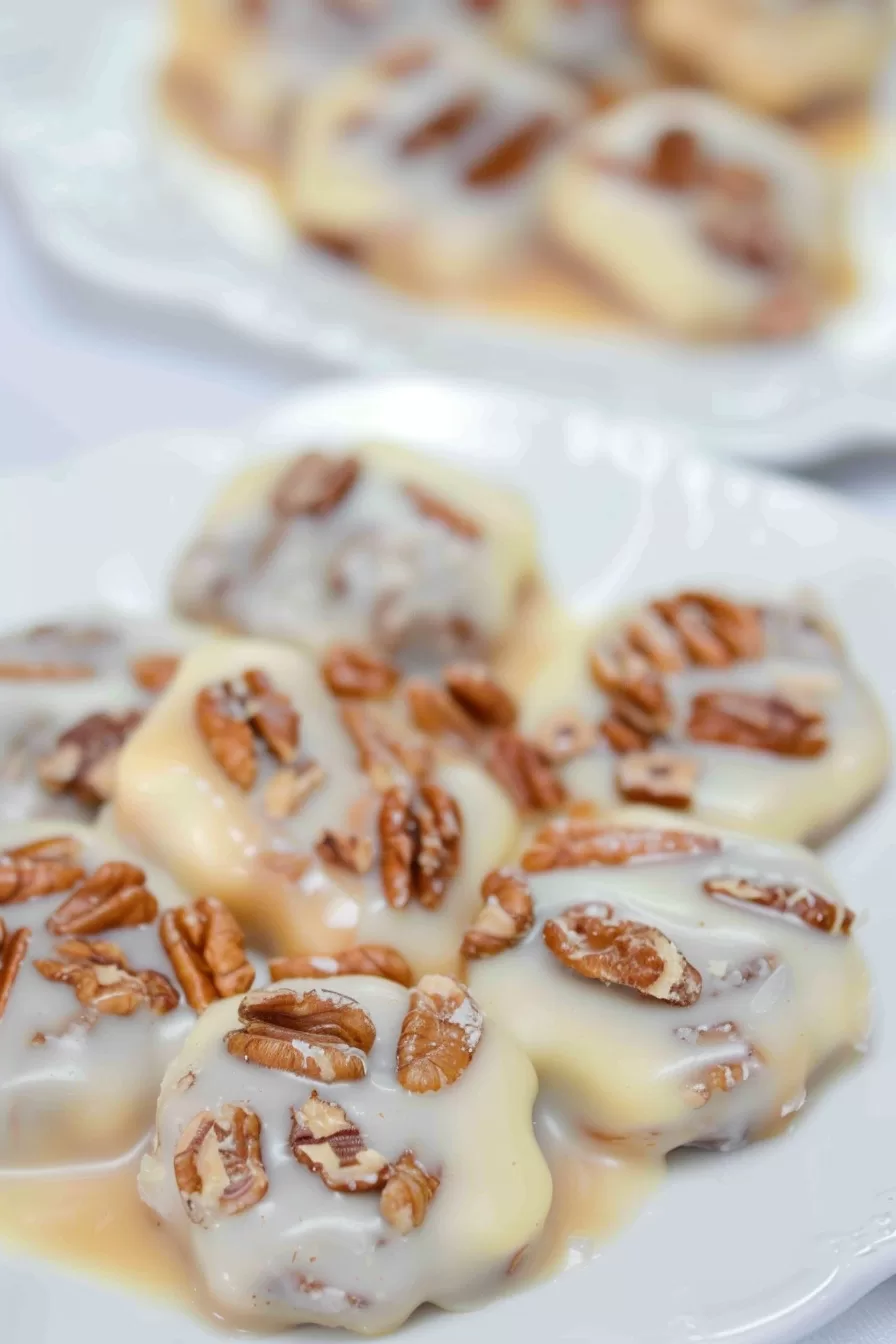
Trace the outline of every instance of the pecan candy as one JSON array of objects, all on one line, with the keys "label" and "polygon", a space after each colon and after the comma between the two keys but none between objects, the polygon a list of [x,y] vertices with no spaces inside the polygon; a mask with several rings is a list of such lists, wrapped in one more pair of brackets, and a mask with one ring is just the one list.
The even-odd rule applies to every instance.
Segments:
[{"label": "pecan candy", "polygon": [[207,1227],[218,1218],[235,1216],[258,1204],[268,1192],[268,1180],[261,1153],[261,1121],[253,1111],[244,1106],[224,1104],[216,1112],[202,1111],[186,1126],[179,1139],[174,1154],[175,1180],[190,1222]]},{"label": "pecan candy", "polygon": [[308,991],[302,994],[287,988],[273,988],[248,993],[240,1003],[238,1013],[242,1026],[226,1034],[225,1043],[230,1054],[262,1067],[284,1071],[324,1082],[348,1082],[364,1078],[367,1069],[366,1058],[376,1038],[374,1024],[364,1009],[352,998],[328,989]]},{"label": "pecan candy", "polygon": [[397,1048],[397,1079],[405,1090],[415,1093],[431,1092],[455,1084],[470,1065],[482,1035],[483,1025],[482,1014],[467,990],[451,977],[436,975],[424,976],[411,994],[410,1007],[403,1022]]}]

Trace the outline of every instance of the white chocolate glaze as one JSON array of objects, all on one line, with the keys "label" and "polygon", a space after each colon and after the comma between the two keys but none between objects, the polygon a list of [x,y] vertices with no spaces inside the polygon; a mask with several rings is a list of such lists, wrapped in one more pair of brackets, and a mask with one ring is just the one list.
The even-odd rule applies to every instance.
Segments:
[{"label": "white chocolate glaze", "polygon": [[[863,1045],[868,1028],[868,984],[865,964],[855,938],[807,927],[798,918],[705,894],[704,881],[730,876],[810,890],[836,903],[840,899],[821,863],[807,851],[685,823],[677,825],[656,809],[629,809],[600,819],[607,828],[675,829],[715,838],[718,849],[526,874],[535,905],[535,924],[522,944],[469,965],[470,987],[486,1012],[513,1032],[536,1066],[543,1084],[563,1094],[569,1112],[586,1130],[605,1140],[637,1141],[658,1155],[685,1144],[733,1145],[776,1129],[802,1106],[812,1075],[822,1066]],[[616,917],[659,929],[703,976],[699,998],[687,1005],[659,1001],[636,991],[591,980],[568,968],[548,949],[541,934],[544,922],[579,904],[596,911],[610,905]]]},{"label": "white chocolate glaze", "polygon": [[787,291],[797,288],[809,312],[823,297],[842,248],[833,179],[824,164],[791,131],[758,118],[704,92],[671,89],[640,96],[588,123],[572,140],[553,173],[544,200],[544,221],[554,241],[635,307],[668,328],[698,337],[753,331],[772,335],[771,303],[784,287],[784,276],[775,267],[740,258],[711,244],[708,226],[724,205],[726,226],[736,227],[745,202],[719,200],[704,185],[672,190],[637,175],[664,133],[685,131],[695,137],[702,154],[721,169],[732,167],[760,174],[768,186],[762,207],[787,256]]},{"label": "white chocolate glaze", "polygon": [[[340,719],[340,705],[324,688],[316,664],[300,652],[261,641],[218,641],[188,655],[172,685],[131,738],[121,756],[115,814],[120,832],[176,875],[187,889],[199,895],[210,890],[233,907],[241,922],[279,952],[333,953],[363,942],[397,948],[416,971],[453,968],[461,934],[478,904],[478,889],[484,873],[506,856],[519,834],[516,815],[502,792],[477,765],[440,754],[432,778],[457,801],[463,823],[459,867],[438,910],[412,902],[403,909],[392,908],[385,899],[380,873],[377,828],[382,798],[358,764],[358,751]],[[263,794],[274,768],[266,762],[252,791],[244,791],[218,766],[195,722],[195,700],[201,688],[242,675],[248,668],[262,668],[301,716],[301,759],[318,763],[325,778],[295,815],[276,821],[265,812]],[[317,858],[314,846],[325,830],[351,833],[372,844],[372,865],[368,872],[356,874]],[[273,854],[306,858],[308,864],[298,879],[273,870],[263,856]]]},{"label": "white chocolate glaze", "polygon": [[[330,1085],[252,1063],[228,1053],[223,1037],[239,1025],[236,1002],[215,1006],[207,1012],[166,1074],[158,1109],[158,1145],[142,1162],[140,1192],[191,1258],[218,1313],[236,1324],[287,1326],[312,1322],[374,1334],[399,1326],[422,1301],[457,1310],[506,1287],[513,1258],[540,1235],[549,1208],[552,1182],[531,1128],[536,1079],[529,1062],[503,1029],[486,1020],[470,1064],[454,1083],[424,1094],[407,1092],[396,1081],[396,1046],[410,998],[404,989],[380,980],[351,976],[334,981],[289,981],[278,987],[346,995],[364,1007],[377,1029],[363,1079]],[[304,1107],[312,1093],[343,1108],[367,1145],[392,1163],[409,1150],[440,1183],[420,1224],[402,1235],[382,1217],[377,1192],[340,1193],[296,1160],[290,1147],[291,1109]],[[254,1206],[229,1216],[208,1214],[204,1227],[189,1220],[174,1176],[174,1151],[184,1130],[198,1113],[234,1103],[253,1110],[261,1122],[261,1150],[269,1190]]]},{"label": "white chocolate glaze", "polygon": [[618,93],[645,82],[650,64],[645,54],[639,50],[632,27],[633,4],[628,0],[586,0],[571,4],[566,0],[495,0],[495,33],[514,50],[585,80],[599,92]]},{"label": "white chocolate glaze", "polygon": [[186,629],[171,622],[131,619],[104,611],[59,617],[27,630],[0,635],[0,822],[54,816],[90,822],[98,806],[65,790],[52,792],[42,784],[38,772],[41,762],[51,755],[60,736],[91,715],[127,716],[130,711],[142,711],[154,695],[134,677],[133,664],[138,660],[179,655],[195,637]]},{"label": "white chocolate glaze", "polygon": [[[526,505],[510,491],[470,479],[465,473],[391,445],[351,445],[343,451],[361,460],[359,479],[340,504],[325,516],[293,517],[264,563],[256,560],[276,524],[270,503],[272,492],[290,460],[270,461],[241,475],[222,493],[175,574],[174,601],[181,612],[243,632],[287,640],[318,650],[341,640],[363,642],[430,665],[463,651],[494,651],[510,636],[526,582],[536,569],[534,528]],[[480,535],[463,535],[419,513],[404,491],[407,482],[431,492],[461,512]]]},{"label": "white chocolate glaze", "polygon": [[689,71],[736,100],[774,114],[788,114],[867,90],[886,57],[893,31],[892,9],[884,0],[789,0],[646,0],[639,10],[639,25],[648,41]]},{"label": "white chocolate glaze", "polygon": [[[785,840],[810,840],[838,828],[875,793],[887,775],[890,759],[888,730],[876,698],[851,664],[834,631],[812,605],[798,601],[764,605],[765,654],[758,660],[736,662],[726,667],[690,666],[665,678],[675,717],[668,736],[655,745],[697,765],[691,813],[708,822]],[[828,747],[814,758],[795,758],[745,748],[689,740],[685,729],[692,697],[706,691],[746,691],[754,694],[791,696],[798,702],[813,705],[823,716]],[[595,648],[610,650],[641,609],[619,612],[595,632],[578,631],[534,680],[523,703],[523,729],[537,738],[554,718],[572,711],[592,733],[609,710],[609,698],[597,687],[589,671],[589,652]],[[572,797],[602,804],[622,802],[614,780],[621,759],[597,733],[594,748],[558,767]]]},{"label": "white chocolate glaze", "polygon": [[[0,904],[0,915],[8,936],[25,927],[31,930],[30,943],[0,1018],[0,1169],[50,1165],[60,1167],[123,1155],[142,1139],[150,1124],[160,1078],[195,1022],[195,1014],[185,1003],[158,935],[157,921],[134,927],[112,929],[88,940],[114,942],[135,969],[162,973],[173,987],[178,1006],[159,1016],[144,1006],[128,1016],[100,1015],[80,1004],[71,985],[46,980],[34,967],[35,959],[54,958],[66,937],[50,933],[45,924],[69,894],[64,891],[52,895]],[[0,852],[52,836],[73,836],[81,847],[78,862],[89,875],[107,861],[134,858],[123,847],[87,827],[57,820],[0,826]],[[184,900],[171,878],[157,868],[147,868],[146,885],[163,909]]]}]

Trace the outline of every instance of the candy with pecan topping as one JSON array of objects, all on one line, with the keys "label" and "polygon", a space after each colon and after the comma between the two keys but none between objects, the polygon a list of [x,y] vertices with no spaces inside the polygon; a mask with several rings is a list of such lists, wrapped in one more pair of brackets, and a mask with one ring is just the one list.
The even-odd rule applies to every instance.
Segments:
[{"label": "candy with pecan topping", "polygon": [[658,929],[635,921],[618,919],[610,906],[598,902],[570,907],[561,915],[546,921],[543,930],[544,943],[557,959],[581,976],[609,985],[630,988],[641,994],[677,1006],[689,1006],[699,999],[702,987],[701,973],[690,964],[671,940]]},{"label": "candy with pecan topping", "polygon": [[838,935],[849,935],[855,920],[855,913],[846,906],[804,886],[765,883],[737,877],[720,877],[706,880],[703,885],[708,895],[750,904],[788,916],[822,932]]},{"label": "candy with pecan topping", "polygon": [[239,1004],[239,1017],[243,1026],[228,1033],[224,1040],[229,1053],[257,1065],[327,1082],[349,1082],[366,1076],[366,1058],[375,1040],[375,1028],[368,1014],[354,999],[331,990],[307,991],[302,994],[287,988],[273,988],[249,993]]},{"label": "candy with pecan topping", "polygon": [[440,1178],[428,1173],[412,1151],[406,1150],[392,1167],[380,1200],[380,1211],[386,1222],[404,1237],[423,1223],[429,1206],[440,1184]]},{"label": "candy with pecan topping", "polygon": [[490,873],[484,880],[482,886],[483,907],[472,926],[464,935],[461,952],[468,961],[494,956],[514,946],[524,938],[532,926],[534,919],[534,905],[531,891],[525,879],[507,868]]},{"label": "candy with pecan topping", "polygon": [[516,703],[508,692],[494,677],[485,665],[472,663],[459,663],[448,666],[443,675],[444,684],[450,694],[474,721],[486,727],[511,728],[515,725],[518,714]]},{"label": "candy with pecan topping", "polygon": [[520,860],[524,869],[531,872],[549,871],[559,868],[573,868],[591,865],[620,865],[638,861],[666,861],[693,854],[719,852],[722,843],[715,836],[694,832],[638,827],[623,827],[583,818],[573,818],[553,823],[539,832]]},{"label": "candy with pecan topping", "polygon": [[648,803],[684,811],[691,806],[698,773],[698,764],[695,760],[673,752],[655,750],[647,753],[631,753],[621,758],[616,767],[615,778],[617,790],[625,800],[634,803]]},{"label": "candy with pecan topping", "polygon": [[350,1194],[378,1190],[385,1185],[390,1169],[387,1159],[374,1150],[367,1147],[357,1126],[349,1120],[345,1110],[337,1104],[320,1097],[316,1089],[301,1107],[293,1107],[289,1145],[297,1161],[319,1176],[329,1189]]},{"label": "candy with pecan topping", "polygon": [[725,745],[797,758],[811,758],[824,753],[828,747],[824,715],[807,708],[802,709],[779,695],[763,695],[737,691],[702,692],[693,698],[687,732],[694,741]]},{"label": "candy with pecan topping", "polygon": [[491,774],[506,791],[521,811],[550,811],[563,805],[567,798],[565,787],[555,772],[552,763],[540,746],[511,730],[502,730],[495,733],[487,752],[486,763]]},{"label": "candy with pecan topping", "polygon": [[25,901],[35,898],[67,891],[83,878],[85,869],[77,862],[80,852],[80,845],[72,836],[57,836],[41,840],[0,853],[0,904]]},{"label": "candy with pecan topping", "polygon": [[244,936],[237,921],[227,908],[213,898],[202,898],[191,905],[165,911],[160,922],[159,935],[188,1003],[198,1013],[202,1013],[213,1001],[246,991],[253,985],[255,972],[246,957]]},{"label": "candy with pecan topping", "polygon": [[269,1190],[261,1150],[261,1121],[257,1114],[246,1107],[224,1104],[214,1113],[205,1110],[193,1118],[181,1133],[174,1154],[175,1180],[190,1222],[207,1227],[218,1218],[237,1215],[259,1203]]},{"label": "candy with pecan topping", "polygon": [[141,721],[141,711],[133,710],[119,714],[99,713],[91,714],[60,735],[53,750],[39,762],[37,772],[41,783],[49,793],[68,793],[86,806],[97,807],[110,799],[114,791],[116,763],[122,746]]},{"label": "candy with pecan topping", "polygon": [[31,936],[30,929],[21,928],[13,932],[8,932],[2,918],[0,918],[0,1019],[3,1016],[19,971],[26,955]]},{"label": "candy with pecan topping", "polygon": [[361,468],[359,460],[351,456],[339,457],[309,451],[293,460],[278,479],[271,497],[271,508],[280,518],[291,519],[304,516],[323,517],[335,510],[348,496],[357,483]]},{"label": "candy with pecan topping", "polygon": [[324,681],[333,694],[339,697],[353,699],[389,699],[401,678],[399,670],[371,651],[360,646],[340,645],[330,650],[323,662],[321,672]]},{"label": "candy with pecan topping", "polygon": [[110,1016],[130,1016],[144,1006],[156,1016],[167,1014],[177,1007],[180,996],[164,975],[150,970],[134,970],[120,948],[115,943],[72,938],[58,945],[56,949],[57,959],[48,958],[34,959],[34,967],[45,979],[71,985],[79,1002],[100,1014]]},{"label": "candy with pecan topping", "polygon": [[483,1022],[480,1009],[466,989],[451,977],[428,974],[411,993],[410,1008],[403,1021],[397,1049],[397,1078],[403,1089],[415,1093],[436,1091],[456,1083],[471,1063],[482,1034]]},{"label": "candy with pecan topping", "polygon": [[298,955],[274,958],[268,965],[272,982],[293,978],[324,978],[332,976],[367,975],[390,980],[409,988],[413,979],[411,969],[404,957],[392,947],[372,944],[362,944],[331,955]]},{"label": "candy with pecan topping", "polygon": [[384,894],[392,908],[404,909],[414,897],[427,909],[439,909],[461,862],[462,820],[457,802],[439,785],[423,785],[415,801],[402,788],[392,788],[384,795],[379,818],[380,868]]},{"label": "candy with pecan topping", "polygon": [[77,884],[67,898],[47,921],[47,929],[54,935],[86,935],[99,933],[118,928],[137,926],[151,922],[158,914],[158,902],[146,886],[146,873],[136,865],[122,861],[110,861],[103,864]]}]

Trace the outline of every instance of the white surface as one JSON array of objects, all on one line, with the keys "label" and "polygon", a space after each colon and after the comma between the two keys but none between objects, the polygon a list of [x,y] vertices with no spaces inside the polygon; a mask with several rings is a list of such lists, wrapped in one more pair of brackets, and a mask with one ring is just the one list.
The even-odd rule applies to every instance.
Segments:
[{"label": "white surface", "polygon": [[[896,263],[892,246],[896,209],[895,156],[861,172],[851,211],[851,232],[865,281],[860,298],[805,341],[758,347],[696,349],[645,339],[545,336],[517,326],[466,318],[409,304],[357,273],[348,271],[289,240],[270,210],[268,222],[259,189],[223,169],[195,170],[163,140],[149,106],[163,7],[138,0],[9,0],[0,14],[0,147],[32,226],[49,252],[78,274],[151,305],[214,315],[221,325],[281,351],[309,350],[370,368],[406,367],[411,363],[596,398],[620,415],[651,419],[669,441],[683,437],[766,461],[809,462],[859,438],[879,442],[896,434]],[[881,102],[896,102],[896,89],[883,89]]]},{"label": "white surface", "polygon": [[[598,1321],[611,1344],[702,1344],[729,1339],[751,1344],[788,1344],[896,1269],[896,1164],[892,1139],[896,1117],[892,1024],[896,1010],[896,907],[892,899],[891,840],[896,813],[895,786],[829,848],[826,857],[857,907],[872,909],[873,931],[865,936],[883,1010],[870,1060],[827,1087],[787,1136],[732,1156],[695,1155],[680,1164],[640,1218],[590,1266],[466,1318],[427,1314],[406,1336],[434,1343],[479,1331],[485,1336],[591,1343]],[[812,491],[694,458],[672,459],[656,438],[620,435],[582,411],[567,412],[517,396],[488,398],[422,382],[387,386],[323,389],[268,419],[258,438],[270,450],[355,430],[422,438],[439,451],[473,453],[485,470],[510,477],[535,499],[543,524],[548,567],[564,592],[588,606],[687,578],[762,584],[813,582],[824,594],[896,724],[893,626],[880,615],[896,610],[896,534]],[[88,587],[105,599],[144,609],[158,594],[170,552],[183,538],[219,476],[243,460],[247,447],[237,436],[195,434],[150,435],[61,462],[53,472],[23,477],[0,490],[0,572],[28,578],[3,590],[4,617],[14,620],[48,608],[81,604]],[[0,1295],[10,1344],[51,1344],[70,1333],[70,1319],[91,1305],[92,1344],[114,1344],[125,1330],[133,1344],[167,1338],[188,1344],[220,1337],[155,1308],[135,1313],[132,1300],[65,1283],[43,1269],[5,1270],[0,1260]],[[814,1344],[872,1344],[873,1305],[847,1325],[817,1336]]]}]

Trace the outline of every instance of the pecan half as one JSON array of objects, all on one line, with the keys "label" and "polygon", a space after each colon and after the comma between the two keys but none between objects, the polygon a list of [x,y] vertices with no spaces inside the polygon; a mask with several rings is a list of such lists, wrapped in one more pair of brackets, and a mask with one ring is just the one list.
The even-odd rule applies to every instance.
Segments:
[{"label": "pecan half", "polygon": [[439,496],[413,483],[406,483],[404,487],[405,494],[419,514],[427,519],[438,523],[454,534],[466,540],[475,541],[480,540],[483,534],[479,523]]},{"label": "pecan half", "polygon": [[190,905],[164,911],[159,926],[159,937],[190,1007],[199,1015],[213,1002],[248,990],[253,985],[255,972],[246,957],[244,935],[232,913],[214,898],[203,898]]},{"label": "pecan half", "polygon": [[508,729],[515,725],[518,715],[517,705],[507,690],[498,683],[485,665],[473,663],[460,663],[449,666],[443,673],[443,679],[446,689],[472,719],[483,726]]},{"label": "pecan half", "polygon": [[561,915],[546,921],[543,930],[544,942],[556,958],[579,975],[608,985],[630,988],[641,994],[677,1006],[690,1006],[699,999],[702,987],[701,973],[690,964],[671,940],[659,930],[635,921],[616,918],[612,906],[596,903],[572,906]]},{"label": "pecan half", "polygon": [[617,790],[626,801],[654,804],[684,811],[691,806],[699,768],[696,760],[671,752],[655,750],[647,753],[631,753],[623,757],[616,766],[615,781]]},{"label": "pecan half", "polygon": [[623,636],[629,647],[643,657],[659,673],[681,672],[687,664],[680,642],[674,632],[656,612],[649,609],[641,612],[626,625]]},{"label": "pecan half", "polygon": [[133,927],[152,922],[158,913],[158,902],[146,886],[146,874],[141,868],[128,862],[110,861],[97,868],[92,875],[83,878],[47,921],[47,929],[54,935],[84,935],[100,933],[116,928]]},{"label": "pecan half", "polygon": [[405,699],[412,722],[422,732],[435,737],[452,737],[465,747],[474,747],[479,743],[481,736],[480,728],[454,698],[445,690],[421,678],[409,678],[404,689]]},{"label": "pecan half", "polygon": [[534,919],[534,907],[532,893],[525,879],[507,868],[489,873],[482,883],[483,907],[471,928],[467,930],[462,943],[462,955],[469,960],[480,959],[496,955],[518,944],[531,929]]},{"label": "pecan half", "polygon": [[195,703],[196,724],[214,758],[232,781],[246,792],[253,787],[258,775],[258,749],[265,748],[280,765],[291,766],[296,760],[299,742],[299,717],[286,696],[277,691],[268,675],[262,669],[247,669],[240,677],[205,687],[198,692]]},{"label": "pecan half", "polygon": [[625,645],[618,645],[609,650],[595,649],[590,654],[591,674],[597,685],[610,698],[610,712],[599,727],[614,749],[621,752],[644,749],[656,738],[668,732],[672,724],[673,712],[665,684],[650,661],[641,654]]},{"label": "pecan half", "polygon": [[4,921],[0,917],[0,1019],[4,1014],[16,979],[27,952],[32,932],[25,927],[12,932],[7,931]]},{"label": "pecan half", "polygon": [[330,650],[323,662],[321,672],[324,681],[332,693],[340,698],[359,699],[388,699],[394,691],[400,678],[399,670],[369,650],[359,646],[341,645]]},{"label": "pecan half", "polygon": [[812,928],[835,935],[849,935],[856,916],[851,909],[806,887],[781,884],[765,884],[742,878],[723,877],[706,880],[702,886],[707,894],[759,906],[798,920]]},{"label": "pecan half", "polygon": [[552,762],[538,744],[525,738],[511,730],[501,730],[494,733],[486,758],[487,768],[499,784],[504,788],[518,808],[523,811],[549,811],[562,806],[567,799],[566,788],[555,772]]},{"label": "pecan half", "polygon": [[52,794],[68,793],[86,806],[97,807],[108,801],[114,792],[117,758],[122,746],[141,721],[141,711],[133,710],[119,714],[99,713],[91,714],[60,735],[53,750],[38,762],[37,773],[43,787]]},{"label": "pecan half", "polygon": [[596,747],[598,740],[597,726],[589,722],[574,710],[558,711],[544,723],[533,740],[535,744],[552,764],[563,764],[582,755],[586,755]]},{"label": "pecan half", "polygon": [[158,694],[167,688],[177,671],[180,660],[179,656],[171,654],[151,654],[132,659],[130,666],[131,677],[139,688],[151,694]]},{"label": "pecan half", "polygon": [[380,1198],[380,1210],[383,1219],[403,1237],[423,1223],[429,1206],[440,1185],[439,1177],[429,1174],[411,1150],[406,1150],[393,1166]]},{"label": "pecan half", "polygon": [[430,152],[455,140],[471,127],[478,118],[483,108],[483,99],[480,94],[472,93],[454,99],[425,120],[422,124],[410,131],[401,141],[400,152],[405,155],[414,156]]},{"label": "pecan half", "polygon": [[780,696],[723,691],[701,693],[693,698],[687,732],[694,741],[726,745],[798,758],[814,757],[825,752],[828,746],[824,716],[810,709],[802,709]]},{"label": "pecan half", "polygon": [[423,785],[415,802],[402,788],[392,788],[384,795],[379,816],[380,869],[384,895],[393,908],[404,909],[414,897],[428,910],[440,908],[460,864],[462,835],[462,817],[456,801],[438,785]]},{"label": "pecan half", "polygon": [[432,747],[390,717],[378,713],[369,705],[346,704],[341,707],[341,721],[356,747],[360,765],[378,792],[384,792],[403,781],[424,779],[430,772],[433,762]]},{"label": "pecan half", "polygon": [[15,903],[67,891],[83,878],[85,869],[77,862],[80,852],[80,844],[72,836],[57,836],[38,841],[0,853],[0,904]]},{"label": "pecan half", "polygon": [[410,988],[413,978],[410,966],[397,950],[386,945],[364,944],[330,955],[297,955],[275,958],[268,964],[272,982],[293,978],[327,978],[332,976],[367,975],[386,979]]},{"label": "pecan half", "polygon": [[685,191],[698,185],[705,179],[705,164],[697,137],[687,129],[672,128],[662,133],[654,143],[651,156],[644,170],[645,180],[654,186],[671,191]]},{"label": "pecan half", "polygon": [[33,966],[44,978],[71,986],[79,1002],[100,1014],[110,1016],[130,1016],[143,1007],[159,1017],[175,1009],[179,1002],[178,993],[164,975],[150,970],[135,971],[122,951],[116,944],[100,941],[93,942],[73,938],[56,946],[57,959],[34,959]]},{"label": "pecan half", "polygon": [[553,823],[539,832],[521,859],[522,867],[528,872],[539,872],[562,868],[573,868],[591,865],[620,865],[639,860],[668,860],[699,853],[715,853],[721,849],[721,842],[714,836],[694,832],[637,827],[608,826],[589,819],[572,818]]},{"label": "pecan half", "polygon": [[343,502],[355,486],[360,476],[361,466],[358,458],[349,456],[339,457],[309,451],[293,460],[277,480],[271,498],[271,507],[276,515],[286,520],[304,516],[322,517],[332,512]]},{"label": "pecan half", "polygon": [[244,1106],[224,1104],[216,1112],[202,1111],[190,1121],[180,1135],[174,1152],[174,1174],[184,1207],[191,1222],[207,1227],[217,1218],[237,1215],[258,1204],[269,1190],[261,1150],[262,1122],[256,1113]]},{"label": "pecan half", "polygon": [[263,797],[263,807],[267,815],[275,820],[282,820],[297,814],[311,795],[326,782],[325,771],[316,762],[308,761],[278,769],[265,786]]},{"label": "pecan half", "polygon": [[466,988],[450,977],[439,975],[427,975],[411,993],[409,1009],[403,1021],[397,1048],[397,1075],[399,1083],[407,1092],[420,1093],[440,1090],[457,1082],[471,1062],[482,1035],[483,1023],[481,1011]]},{"label": "pecan half", "polygon": [[663,619],[677,635],[691,661],[700,666],[727,666],[736,661],[761,658],[766,646],[762,611],[753,605],[736,603],[717,594],[703,591],[686,591],[672,598],[657,600],[652,604],[653,611]]},{"label": "pecan half", "polygon": [[367,1147],[357,1126],[349,1120],[345,1110],[336,1103],[321,1098],[315,1089],[301,1107],[291,1109],[292,1122],[289,1140],[290,1147],[297,1161],[319,1176],[329,1189],[345,1193],[361,1193],[380,1189],[385,1185],[390,1169],[387,1159],[381,1154]]},{"label": "pecan half", "polygon": [[250,992],[240,1003],[239,1016],[243,1026],[228,1033],[225,1040],[228,1052],[253,1064],[327,1082],[350,1082],[366,1075],[366,1056],[375,1040],[375,1027],[367,1013],[354,999],[331,990],[310,990],[301,994],[285,987]]},{"label": "pecan half", "polygon": [[368,872],[372,867],[374,855],[373,843],[370,838],[356,834],[330,830],[325,830],[315,844],[315,851],[322,861],[360,875]]},{"label": "pecan half", "polygon": [[250,725],[240,717],[229,693],[228,683],[217,686],[209,686],[200,690],[195,701],[195,722],[214,759],[232,781],[245,791],[250,791],[257,777],[257,766],[254,737]]},{"label": "pecan half", "polygon": [[557,121],[549,115],[541,114],[532,117],[517,129],[506,135],[466,168],[464,179],[468,186],[479,188],[501,187],[523,175],[535,162],[541,152],[553,140],[559,129]]}]

